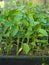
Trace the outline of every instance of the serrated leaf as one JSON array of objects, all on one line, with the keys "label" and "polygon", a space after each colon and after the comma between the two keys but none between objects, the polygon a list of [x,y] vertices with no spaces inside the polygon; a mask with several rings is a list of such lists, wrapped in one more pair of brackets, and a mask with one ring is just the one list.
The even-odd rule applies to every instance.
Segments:
[{"label": "serrated leaf", "polygon": [[28,53],[30,49],[28,44],[27,43],[23,43],[22,46],[23,51],[27,54]]},{"label": "serrated leaf", "polygon": [[47,34],[46,30],[42,29],[37,30],[44,36],[48,36],[48,32]]}]

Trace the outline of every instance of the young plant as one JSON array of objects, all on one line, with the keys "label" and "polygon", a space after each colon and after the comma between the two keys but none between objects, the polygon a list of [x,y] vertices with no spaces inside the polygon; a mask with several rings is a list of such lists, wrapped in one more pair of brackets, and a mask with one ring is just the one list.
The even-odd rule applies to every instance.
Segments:
[{"label": "young plant", "polygon": [[[1,42],[0,45],[2,42],[1,41],[3,38],[1,37],[5,37],[6,40],[3,42],[5,42],[6,54],[8,55],[11,51],[13,47],[13,44],[15,44],[16,48],[16,54],[14,55],[19,55],[22,51],[22,54],[29,55],[30,51],[33,52],[34,48],[37,46],[36,43],[40,45],[39,47],[38,48],[39,51],[39,48],[41,45],[42,44],[44,43],[44,45],[48,43],[48,38],[47,40],[49,33],[49,25],[48,27],[49,23],[49,15],[48,15],[45,13],[43,13],[39,12],[39,13],[33,8],[31,4],[28,3],[28,4],[23,5],[16,7],[18,8],[13,9],[9,10],[11,9],[5,8],[2,10],[2,14],[0,18],[0,31],[1,29],[0,36],[0,42]],[[28,5],[29,7],[26,6]],[[44,36],[44,40],[43,38]],[[14,51],[15,53],[15,50]],[[31,54],[32,56],[32,53]]]}]

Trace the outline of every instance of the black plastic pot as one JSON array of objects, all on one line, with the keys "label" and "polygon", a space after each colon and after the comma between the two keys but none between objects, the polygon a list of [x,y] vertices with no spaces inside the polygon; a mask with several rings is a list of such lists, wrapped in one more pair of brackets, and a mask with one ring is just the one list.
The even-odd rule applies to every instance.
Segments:
[{"label": "black plastic pot", "polygon": [[[47,63],[45,64],[49,65],[49,56],[0,56],[0,65],[42,65],[42,63]],[[44,60],[43,62],[42,58],[46,59],[48,60]]]}]

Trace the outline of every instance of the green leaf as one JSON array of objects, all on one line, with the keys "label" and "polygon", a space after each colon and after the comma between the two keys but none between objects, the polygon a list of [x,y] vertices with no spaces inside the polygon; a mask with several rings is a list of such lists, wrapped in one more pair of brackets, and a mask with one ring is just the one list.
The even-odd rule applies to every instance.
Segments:
[{"label": "green leaf", "polygon": [[9,31],[3,36],[9,37],[10,35],[10,31]]},{"label": "green leaf", "polygon": [[30,49],[28,44],[24,43],[23,42],[22,47],[23,51],[27,54],[28,53]]},{"label": "green leaf", "polygon": [[16,26],[14,27],[12,27],[11,34],[13,36],[15,36],[18,32],[19,28]]},{"label": "green leaf", "polygon": [[20,11],[22,11],[24,8],[24,4],[23,6],[19,6],[18,9]]},{"label": "green leaf", "polygon": [[5,26],[9,27],[13,25],[11,21],[10,23],[9,21],[5,23]]},{"label": "green leaf", "polygon": [[41,18],[40,21],[45,24],[47,23],[47,20],[43,18]]},{"label": "green leaf", "polygon": [[27,30],[32,32],[32,26],[29,26],[28,28],[29,29]]},{"label": "green leaf", "polygon": [[9,15],[9,11],[8,8],[4,8],[2,14],[3,16],[4,14],[4,18],[5,17]]},{"label": "green leaf", "polygon": [[47,43],[49,41],[45,40],[38,40],[38,38],[36,42],[43,43]]},{"label": "green leaf", "polygon": [[35,42],[32,42],[31,45],[34,46],[36,45]]},{"label": "green leaf", "polygon": [[33,26],[34,20],[33,16],[31,15],[33,14],[30,14],[28,15],[29,19],[30,25]]},{"label": "green leaf", "polygon": [[28,32],[24,35],[27,37],[28,37],[33,33],[30,31],[26,31]]},{"label": "green leaf", "polygon": [[29,22],[27,20],[23,19],[22,21],[23,25],[28,26],[29,26]]},{"label": "green leaf", "polygon": [[14,21],[20,21],[22,18],[23,14],[21,13],[17,14],[14,18]]},{"label": "green leaf", "polygon": [[42,63],[42,65],[45,65],[45,63]]},{"label": "green leaf", "polygon": [[35,26],[39,24],[39,22],[34,22],[34,25],[32,26]]},{"label": "green leaf", "polygon": [[0,25],[4,20],[4,18],[0,17]]},{"label": "green leaf", "polygon": [[46,30],[42,29],[37,30],[44,36],[48,36],[48,32],[47,34]]}]

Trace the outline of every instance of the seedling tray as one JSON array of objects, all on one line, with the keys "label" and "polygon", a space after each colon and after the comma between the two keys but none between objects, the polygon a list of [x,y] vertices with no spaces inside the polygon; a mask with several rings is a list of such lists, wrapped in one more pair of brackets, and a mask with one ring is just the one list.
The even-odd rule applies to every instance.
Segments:
[{"label": "seedling tray", "polygon": [[[45,64],[49,65],[49,56],[0,56],[0,65],[42,65],[42,63],[46,63],[44,64],[47,65]],[[44,62],[42,59],[42,58],[46,59]]]}]

